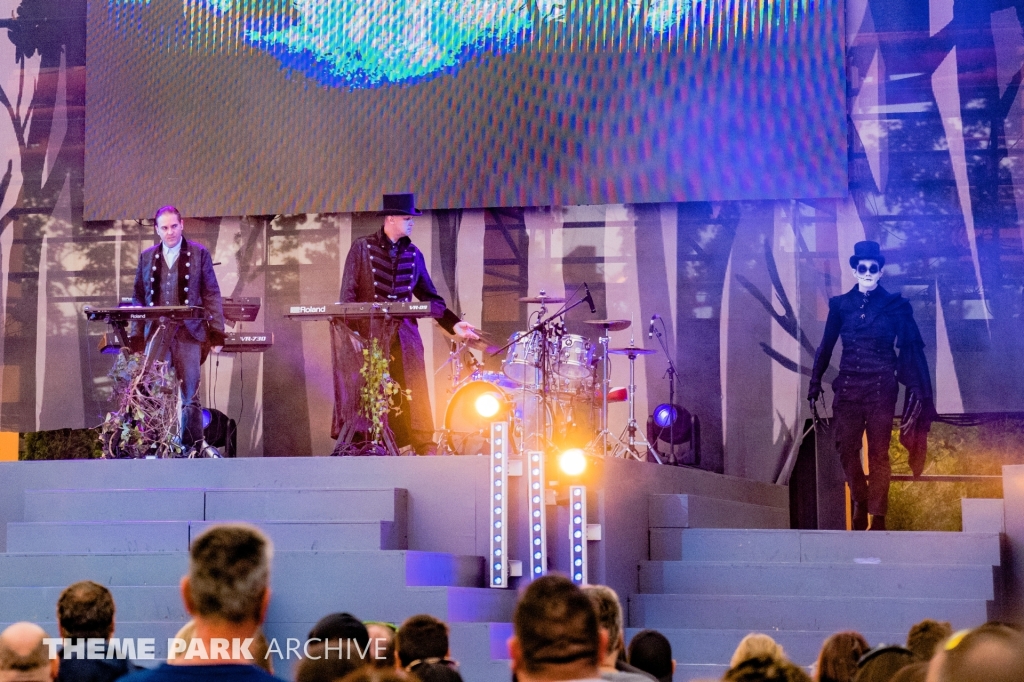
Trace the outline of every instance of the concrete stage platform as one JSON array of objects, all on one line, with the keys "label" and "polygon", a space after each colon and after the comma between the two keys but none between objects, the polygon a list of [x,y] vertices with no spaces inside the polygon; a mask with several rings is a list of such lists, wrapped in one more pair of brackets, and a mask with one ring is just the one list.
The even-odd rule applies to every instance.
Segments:
[{"label": "concrete stage platform", "polygon": [[[415,613],[429,612],[451,623],[452,648],[467,682],[508,679],[506,646],[516,589],[486,589],[484,558],[489,545],[489,459],[478,457],[410,457],[26,462],[0,463],[0,625],[33,619],[55,632],[55,601],[62,587],[86,577],[110,585],[118,604],[118,635],[166,640],[186,620],[176,586],[186,569],[188,541],[212,522],[244,519],[263,527],[276,543],[272,603],[265,630],[272,639],[302,638],[319,617],[333,611],[350,611],[362,619],[398,622]],[[654,626],[670,637],[679,664],[676,681],[719,676],[741,636],[752,630],[770,631],[802,665],[810,664],[825,637],[838,629],[860,629],[873,643],[901,641],[911,624],[927,616],[953,622],[954,627],[971,627],[1001,613],[1011,618],[1019,614],[1023,537],[1024,466],[1005,468],[1005,527],[966,533],[860,533],[789,530],[787,488],[686,469],[609,458],[596,467],[588,484],[588,523],[601,525],[601,540],[588,542],[590,581],[615,587],[628,611],[629,633]],[[568,571],[567,506],[547,506],[549,569]],[[518,522],[525,479],[512,476],[510,558],[526,558],[526,526]],[[295,659],[278,662],[281,675],[290,677]]]},{"label": "concrete stage platform", "polygon": [[[398,622],[415,613],[433,613],[452,624],[452,647],[468,682],[507,678],[506,646],[517,581],[508,589],[486,589],[484,558],[489,548],[489,459],[481,457],[258,458],[227,460],[64,461],[0,463],[0,624],[28,618],[53,629],[56,597],[66,584],[87,578],[110,585],[118,605],[118,635],[157,638],[159,645],[186,621],[176,585],[186,568],[188,541],[212,522],[238,520],[254,522],[271,535],[276,547],[272,604],[265,631],[280,640],[303,637],[315,620],[332,611],[350,611],[362,619]],[[602,525],[602,540],[588,542],[590,582],[612,584],[627,605],[637,590],[637,565],[649,559],[651,527],[670,533],[690,526],[772,528],[788,527],[787,488],[687,469],[610,458],[594,469],[588,484],[588,523]],[[550,569],[568,572],[568,506],[547,506]],[[518,518],[525,493],[522,476],[510,478],[510,559],[527,558],[527,528]],[[295,661],[281,661],[286,677]]]}]

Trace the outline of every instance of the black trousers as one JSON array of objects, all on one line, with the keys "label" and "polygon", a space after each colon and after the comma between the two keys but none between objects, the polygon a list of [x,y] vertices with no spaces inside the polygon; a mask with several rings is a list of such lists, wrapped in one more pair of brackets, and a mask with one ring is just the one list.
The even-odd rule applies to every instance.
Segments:
[{"label": "black trousers", "polygon": [[[834,415],[834,437],[846,480],[850,487],[852,500],[860,504],[867,504],[868,512],[873,515],[886,515],[891,475],[889,449],[894,417],[898,386],[897,390],[889,389],[874,400],[836,400],[833,405]],[[865,475],[861,461],[862,437],[866,430],[867,435],[869,478]]]},{"label": "black trousers", "polygon": [[425,365],[425,351],[415,320],[405,320],[399,326],[392,343],[390,370],[392,377],[400,384],[403,389],[411,391],[412,399],[407,401],[403,396],[400,402],[400,412],[389,415],[389,424],[394,434],[397,446],[411,445],[415,451],[421,453],[433,443],[434,429],[432,410]]}]

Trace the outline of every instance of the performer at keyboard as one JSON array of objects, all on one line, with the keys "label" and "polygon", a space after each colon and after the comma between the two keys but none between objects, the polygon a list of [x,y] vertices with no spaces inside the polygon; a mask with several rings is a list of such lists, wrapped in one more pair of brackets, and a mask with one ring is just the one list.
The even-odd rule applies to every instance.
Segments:
[{"label": "performer at keyboard", "polygon": [[[383,225],[380,231],[354,241],[346,259],[340,296],[340,302],[407,301],[412,299],[442,301],[432,282],[422,253],[410,240],[415,217],[423,214],[415,208],[413,193],[383,195]],[[416,453],[423,455],[436,454],[437,447],[433,440],[433,420],[425,369],[424,348],[415,319],[403,319],[399,325],[391,346],[390,374],[403,388],[411,391],[412,401],[402,401],[400,412],[389,419],[398,446],[411,445]],[[460,320],[453,311],[446,309],[443,317],[438,320],[440,326],[450,333],[465,339],[479,339],[471,324]],[[350,327],[365,334],[364,324],[350,323]]]},{"label": "performer at keyboard", "polygon": [[[133,304],[146,306],[167,305],[203,306],[207,313],[207,320],[185,320],[170,343],[169,359],[181,385],[182,405],[182,443],[187,453],[192,447],[199,451],[204,450],[202,413],[198,395],[201,363],[204,357],[203,346],[221,346],[224,338],[224,320],[221,294],[209,252],[206,248],[183,237],[183,222],[180,212],[174,206],[163,206],[155,214],[155,231],[161,242],[144,250],[140,256],[133,293]],[[150,320],[142,329],[133,324],[133,347],[140,348],[158,326]]]}]

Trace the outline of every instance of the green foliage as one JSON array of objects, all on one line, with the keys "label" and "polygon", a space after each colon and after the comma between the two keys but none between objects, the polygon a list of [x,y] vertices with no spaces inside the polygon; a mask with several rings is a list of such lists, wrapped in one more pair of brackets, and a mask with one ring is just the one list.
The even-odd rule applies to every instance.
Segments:
[{"label": "green foliage", "polygon": [[[360,390],[360,414],[370,421],[370,441],[380,446],[384,428],[384,419],[388,412],[393,410],[398,414],[399,406],[399,398],[403,393],[397,381],[392,378],[389,372],[389,359],[382,350],[378,338],[373,338],[368,346],[362,350],[363,365],[359,372],[365,381]],[[411,400],[411,392],[407,390],[404,394],[407,400]]]},{"label": "green foliage", "polygon": [[102,450],[96,429],[72,429],[67,428],[50,431],[24,433],[18,459],[25,460],[56,460],[79,459],[94,459],[102,457]]},{"label": "green foliage", "polygon": [[[1024,424],[1019,419],[1006,419],[971,427],[954,426],[942,423],[933,424],[928,440],[928,457],[924,475],[1001,475],[1001,467],[1006,464],[1024,463]],[[893,482],[890,489],[889,508],[886,518],[887,528],[899,530],[927,530],[958,531],[962,530],[960,498],[1002,498],[1001,481],[971,483]],[[890,445],[890,454],[894,474],[910,474],[907,450],[898,442],[899,429],[894,429]]]}]

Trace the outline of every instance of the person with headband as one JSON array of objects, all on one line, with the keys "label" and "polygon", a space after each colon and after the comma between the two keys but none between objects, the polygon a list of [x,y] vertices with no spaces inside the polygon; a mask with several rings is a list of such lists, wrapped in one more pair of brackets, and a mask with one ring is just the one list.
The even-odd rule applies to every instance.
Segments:
[{"label": "person with headband", "polygon": [[[887,292],[880,284],[885,260],[876,241],[857,242],[849,262],[858,284],[847,293],[829,299],[829,311],[822,340],[816,352],[807,396],[813,409],[823,394],[822,378],[829,365],[836,342],[842,337],[843,345],[839,374],[832,383],[834,420],[833,434],[853,503],[853,530],[866,530],[871,514],[871,530],[884,530],[891,473],[889,447],[900,382],[907,388],[902,431],[909,432],[921,415],[923,407],[931,404],[931,382],[923,350],[923,343],[910,303],[899,294]],[[923,449],[913,449],[911,453],[911,465],[916,475],[920,474],[924,464]],[[870,477],[865,476],[860,457],[863,435],[866,430]]]}]

